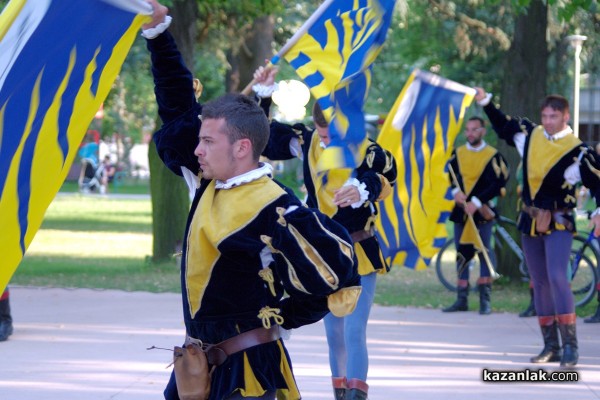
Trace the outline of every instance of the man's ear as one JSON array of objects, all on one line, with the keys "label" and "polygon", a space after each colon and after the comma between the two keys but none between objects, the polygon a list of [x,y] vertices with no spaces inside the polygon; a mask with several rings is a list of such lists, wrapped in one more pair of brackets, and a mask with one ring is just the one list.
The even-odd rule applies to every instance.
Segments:
[{"label": "man's ear", "polygon": [[245,158],[249,153],[251,157],[252,155],[252,144],[249,138],[243,138],[236,141],[235,155],[239,158]]}]

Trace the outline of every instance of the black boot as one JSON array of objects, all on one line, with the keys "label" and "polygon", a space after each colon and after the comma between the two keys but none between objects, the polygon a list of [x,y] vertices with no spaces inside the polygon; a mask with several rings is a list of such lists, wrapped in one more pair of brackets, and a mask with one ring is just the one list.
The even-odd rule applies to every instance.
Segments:
[{"label": "black boot", "polygon": [[478,285],[480,300],[480,305],[479,314],[484,315],[491,314],[491,284],[482,284]]},{"label": "black boot", "polygon": [[348,388],[346,394],[345,400],[368,400],[368,387],[367,383],[358,379],[354,378],[349,380],[348,381]]},{"label": "black boot", "polygon": [[6,341],[11,334],[12,336],[13,330],[12,319],[10,311],[9,299],[8,296],[5,300],[0,300],[0,341]]},{"label": "black boot", "polygon": [[457,300],[450,306],[441,310],[444,312],[468,311],[468,300],[469,286],[464,287],[458,287],[457,292]]},{"label": "black boot", "polygon": [[538,317],[544,342],[544,347],[542,351],[538,356],[532,357],[530,361],[533,363],[541,363],[556,362],[561,360],[561,353],[558,335],[558,328],[554,316],[546,316],[542,317]]},{"label": "black boot", "polygon": [[334,392],[334,396],[335,400],[345,400],[346,398],[347,386],[346,377],[332,377],[332,383]]},{"label": "black boot", "polygon": [[587,323],[600,323],[600,303],[599,303],[597,308],[595,314],[588,318],[584,319],[584,322]]},{"label": "black boot", "polygon": [[563,347],[563,353],[560,365],[563,367],[574,367],[578,362],[578,343],[576,333],[576,314],[572,314],[558,315],[558,328],[561,335]]},{"label": "black boot", "polygon": [[530,294],[530,302],[527,308],[519,314],[519,317],[532,317],[537,315],[535,308],[534,295],[533,288],[529,288]]}]

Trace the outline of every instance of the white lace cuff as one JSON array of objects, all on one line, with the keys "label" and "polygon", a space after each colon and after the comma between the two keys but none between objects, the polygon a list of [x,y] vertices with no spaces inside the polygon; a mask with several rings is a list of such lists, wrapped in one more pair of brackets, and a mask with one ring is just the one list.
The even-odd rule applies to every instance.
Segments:
[{"label": "white lace cuff", "polygon": [[490,103],[492,96],[492,94],[487,92],[485,98],[477,102],[478,104],[478,105],[482,106],[482,107],[487,105]]},{"label": "white lace cuff", "polygon": [[459,192],[461,192],[461,189],[457,187],[454,187],[451,191],[451,193],[453,197]]},{"label": "white lace cuff", "polygon": [[164,22],[163,22],[152,28],[146,29],[147,30],[142,30],[142,36],[147,39],[153,39],[155,38],[167,30],[170,25],[172,21],[172,17],[167,15],[165,18]]},{"label": "white lace cuff", "polygon": [[600,215],[600,207],[598,208],[595,210],[594,210],[590,216],[590,218],[597,216],[595,215]]},{"label": "white lace cuff", "polygon": [[349,186],[351,185],[357,187],[358,191],[359,191],[360,199],[356,202],[351,204],[352,209],[353,208],[358,208],[360,207],[368,200],[369,192],[366,188],[366,184],[359,181],[355,178],[351,178],[342,186]]},{"label": "white lace cuff", "polygon": [[273,92],[277,90],[278,89],[278,85],[279,84],[275,83],[272,85],[264,85],[259,83],[252,86],[252,90],[261,98],[264,98],[271,97]]},{"label": "white lace cuff", "polygon": [[480,199],[479,199],[475,196],[473,196],[470,201],[475,205],[478,209],[482,207],[482,203]]}]

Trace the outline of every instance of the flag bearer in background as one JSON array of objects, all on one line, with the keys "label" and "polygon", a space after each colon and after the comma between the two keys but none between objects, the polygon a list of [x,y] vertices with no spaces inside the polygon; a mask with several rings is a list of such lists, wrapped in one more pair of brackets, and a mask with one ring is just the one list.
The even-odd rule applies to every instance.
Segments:
[{"label": "flag bearer in background", "polygon": [[[573,131],[568,124],[570,117],[568,100],[558,95],[549,95],[542,102],[540,109],[541,125],[536,125],[527,119],[507,116],[490,101],[492,96],[479,87],[475,98],[483,108],[498,136],[517,149],[523,160],[523,172],[522,209],[518,219],[518,228],[522,233],[522,244],[526,261],[534,286],[535,307],[544,342],[544,348],[539,355],[531,358],[531,363],[543,363],[560,361],[561,366],[572,367],[578,363],[578,344],[576,332],[576,318],[574,300],[568,276],[569,260],[573,237],[576,230],[574,211],[576,204],[576,184],[582,182],[594,197],[599,208],[592,215],[595,236],[600,236],[600,164],[592,148],[573,135]],[[562,350],[559,342],[559,332],[562,339]]]},{"label": "flag bearer in background", "polygon": [[[486,133],[485,122],[481,117],[472,117],[466,123],[465,136],[468,143],[455,149],[449,162],[457,181],[451,176],[452,192],[456,203],[449,218],[454,224],[454,239],[457,252],[457,298],[454,304],[442,310],[445,312],[468,311],[469,273],[468,264],[475,255],[475,247],[471,244],[460,243],[469,214],[473,217],[479,234],[488,254],[491,250],[490,245],[493,221],[495,213],[491,203],[495,198],[503,193],[509,174],[507,163],[503,156],[493,147],[487,144],[484,139]],[[480,275],[477,281],[479,291],[480,303],[479,314],[491,314],[491,290],[492,280],[489,267],[484,257],[480,252]]]},{"label": "flag bearer in background", "polygon": [[[320,178],[316,173],[316,166],[323,151],[330,142],[328,123],[319,105],[316,101],[313,110],[313,118],[315,129],[309,129],[301,123],[291,126],[272,121],[270,142],[263,155],[272,160],[283,160],[298,157],[303,160],[304,181],[308,195],[306,203],[310,207],[318,208],[346,228],[352,238],[358,261],[358,270],[361,276],[362,288],[356,309],[351,314],[341,318],[330,312],[324,319],[329,350],[329,356],[335,399],[356,400],[363,400],[367,398],[368,390],[367,379],[368,365],[368,355],[366,339],[366,328],[375,292],[377,275],[386,273],[389,268],[382,254],[374,229],[374,222],[377,212],[377,202],[389,194],[396,179],[396,168],[395,161],[391,155],[371,140],[362,164],[354,170],[353,176],[344,185],[333,192],[317,189],[321,185]],[[262,87],[274,84],[274,70],[258,69],[255,74],[255,79]],[[270,92],[261,88],[256,92]]]}]

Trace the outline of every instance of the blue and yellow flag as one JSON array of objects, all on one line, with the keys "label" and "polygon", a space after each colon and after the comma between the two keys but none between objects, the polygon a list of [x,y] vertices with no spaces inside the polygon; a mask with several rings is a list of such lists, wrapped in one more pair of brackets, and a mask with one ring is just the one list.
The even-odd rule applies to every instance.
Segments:
[{"label": "blue and yellow flag", "polygon": [[329,131],[331,142],[319,160],[318,170],[322,171],[339,168],[348,168],[353,169],[359,166],[364,158],[366,133],[364,126],[364,106],[371,80],[371,65],[379,53],[384,42],[391,22],[395,0],[327,0],[319,8],[271,61],[274,65],[282,56],[286,59],[308,86],[312,94],[319,103],[329,123]]},{"label": "blue and yellow flag", "polygon": [[66,177],[82,139],[96,112],[107,95],[141,26],[149,18],[138,14],[151,14],[152,10],[147,2],[138,0],[13,0],[3,9],[0,19],[0,249],[1,258],[0,291],[6,286],[41,224],[46,210]]},{"label": "blue and yellow flag", "polygon": [[398,171],[398,179],[392,194],[380,203],[380,215],[376,223],[383,253],[390,263],[416,269],[424,269],[444,243],[447,235],[445,223],[453,206],[446,166],[453,150],[455,139],[460,129],[465,111],[474,98],[475,90],[426,72],[415,70],[409,78],[389,114],[378,139],[380,145],[392,152],[396,160]]}]

